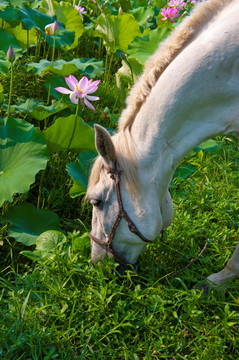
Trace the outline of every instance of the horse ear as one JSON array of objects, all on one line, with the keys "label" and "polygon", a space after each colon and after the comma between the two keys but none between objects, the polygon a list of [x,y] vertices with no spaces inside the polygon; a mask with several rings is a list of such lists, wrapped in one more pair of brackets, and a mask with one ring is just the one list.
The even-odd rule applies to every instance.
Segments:
[{"label": "horse ear", "polygon": [[95,142],[96,148],[99,154],[100,155],[101,155],[107,166],[111,168],[113,164],[116,159],[116,154],[113,142],[112,143],[111,137],[107,130],[103,127],[97,124],[94,125],[95,131]]}]

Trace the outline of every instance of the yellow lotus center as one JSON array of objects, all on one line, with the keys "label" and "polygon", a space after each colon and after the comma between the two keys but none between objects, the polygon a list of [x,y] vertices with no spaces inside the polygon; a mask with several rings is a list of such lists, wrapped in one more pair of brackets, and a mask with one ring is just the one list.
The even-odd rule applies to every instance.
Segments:
[{"label": "yellow lotus center", "polygon": [[76,86],[76,90],[77,90],[82,93],[83,93],[83,91],[79,89],[78,84]]}]

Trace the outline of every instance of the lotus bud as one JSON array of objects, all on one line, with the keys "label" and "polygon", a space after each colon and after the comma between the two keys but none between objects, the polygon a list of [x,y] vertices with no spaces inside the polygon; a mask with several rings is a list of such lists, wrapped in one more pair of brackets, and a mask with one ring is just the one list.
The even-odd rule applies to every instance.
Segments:
[{"label": "lotus bud", "polygon": [[7,60],[12,63],[14,62],[15,58],[15,54],[11,46],[9,46],[9,48],[7,52]]},{"label": "lotus bud", "polygon": [[46,35],[50,36],[51,35],[56,35],[58,33],[59,29],[59,27],[57,21],[56,21],[53,23],[49,24],[45,26],[45,31]]},{"label": "lotus bud", "polygon": [[122,59],[126,59],[126,55],[122,52],[120,50],[119,54]]},{"label": "lotus bud", "polygon": [[58,33],[59,29],[59,27],[57,21],[55,21],[52,26],[52,34],[55,35]]},{"label": "lotus bud", "polygon": [[46,35],[50,36],[51,34],[51,28],[52,24],[49,24],[45,26],[45,31]]}]

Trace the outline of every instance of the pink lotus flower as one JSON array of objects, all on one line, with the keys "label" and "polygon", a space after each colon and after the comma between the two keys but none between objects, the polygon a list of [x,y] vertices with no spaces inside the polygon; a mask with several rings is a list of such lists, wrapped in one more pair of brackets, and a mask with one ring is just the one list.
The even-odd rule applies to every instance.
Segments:
[{"label": "pink lotus flower", "polygon": [[72,75],[68,76],[70,77],[65,77],[65,80],[70,90],[66,88],[62,87],[58,87],[54,89],[63,94],[69,94],[70,99],[72,103],[77,104],[78,104],[79,98],[81,103],[85,106],[86,106],[95,111],[95,110],[94,106],[89,102],[99,100],[99,97],[87,95],[93,93],[98,89],[99,80],[93,82],[92,83],[93,79],[88,80],[86,76],[82,76],[84,77],[78,82],[78,80]]},{"label": "pink lotus flower", "polygon": [[58,33],[59,29],[59,27],[57,21],[56,21],[53,23],[49,24],[45,26],[45,31],[46,35],[50,36],[51,35],[56,35]]},{"label": "pink lotus flower", "polygon": [[88,13],[86,12],[84,7],[79,7],[81,6],[74,5],[75,8],[79,11],[79,15],[83,18],[83,14]]},{"label": "pink lotus flower", "polygon": [[160,19],[163,21],[168,20],[169,20],[173,23],[175,22],[174,18],[176,18],[180,16],[179,12],[178,14],[178,9],[174,8],[172,8],[168,7],[170,8],[165,9],[167,8],[162,8],[161,11],[161,15],[164,17]]},{"label": "pink lotus flower", "polygon": [[168,2],[168,6],[172,8],[176,8],[180,11],[184,10],[185,6],[186,6],[186,2],[185,2],[182,0],[172,0]]}]

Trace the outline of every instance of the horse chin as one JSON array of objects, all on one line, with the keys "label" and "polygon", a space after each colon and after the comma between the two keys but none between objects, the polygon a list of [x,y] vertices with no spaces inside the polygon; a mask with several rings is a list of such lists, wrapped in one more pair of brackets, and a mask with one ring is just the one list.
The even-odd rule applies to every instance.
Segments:
[{"label": "horse chin", "polygon": [[100,262],[103,263],[105,258],[107,257],[111,257],[114,256],[110,253],[109,253],[105,250],[98,253],[99,254],[93,253],[91,255],[91,261],[93,265],[95,265]]},{"label": "horse chin", "polygon": [[[126,272],[129,271],[136,273],[137,273],[138,269],[138,262],[134,263],[136,264],[124,263],[119,263],[119,260],[115,258],[114,257],[114,262],[118,264],[116,267],[116,272],[120,275],[126,275]],[[107,261],[106,257],[107,258],[112,258],[113,256],[114,255],[109,252],[105,251],[98,254],[92,254],[91,259],[92,264],[95,266],[97,266],[97,264],[100,264],[104,266],[105,260]]]},{"label": "horse chin", "polygon": [[138,263],[134,264],[120,264],[116,267],[116,271],[121,275],[126,275],[126,274],[127,271],[131,271],[137,274],[138,268]]}]

